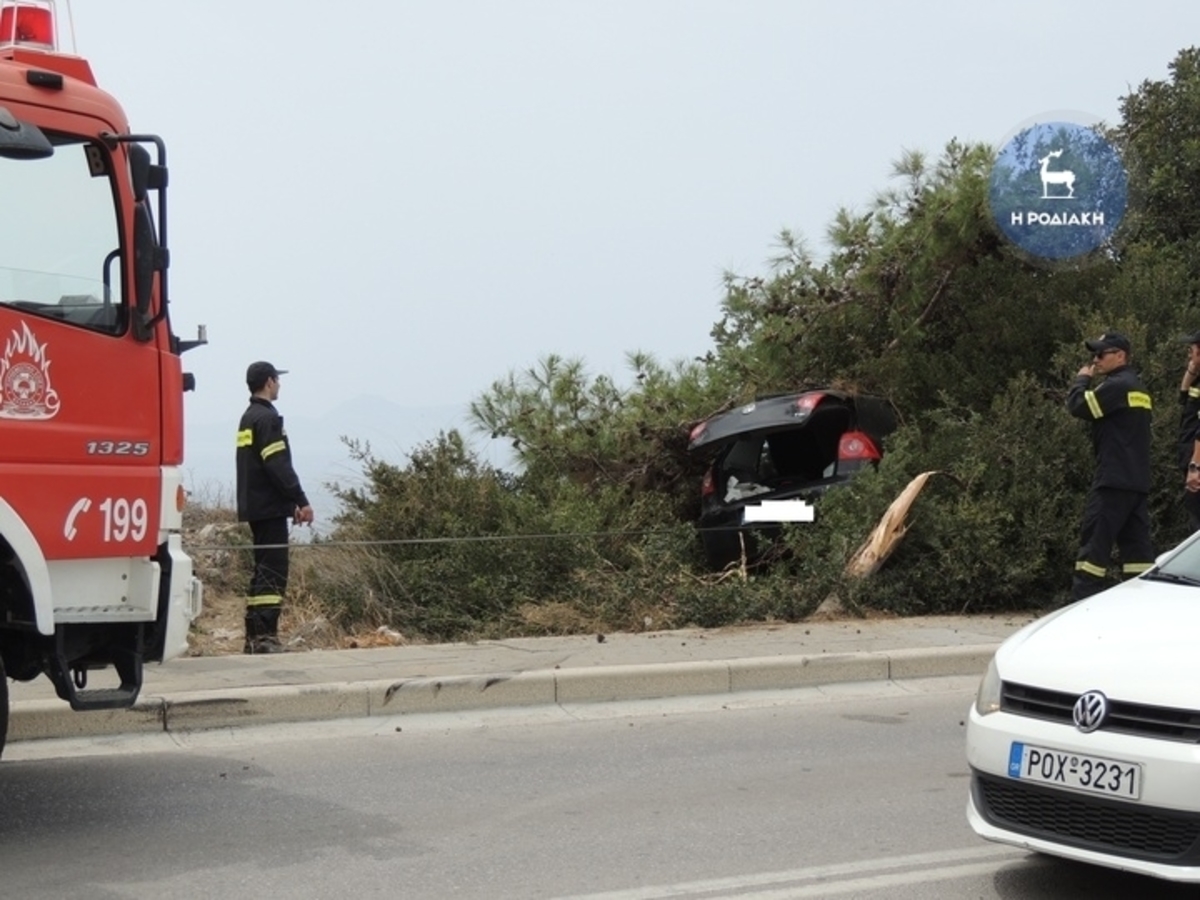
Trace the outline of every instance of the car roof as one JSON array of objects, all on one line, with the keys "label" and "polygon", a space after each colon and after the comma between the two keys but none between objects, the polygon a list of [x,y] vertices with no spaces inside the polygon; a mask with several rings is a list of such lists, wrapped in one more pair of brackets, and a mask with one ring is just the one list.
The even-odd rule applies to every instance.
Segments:
[{"label": "car roof", "polygon": [[693,428],[688,447],[689,452],[715,449],[740,438],[802,427],[814,417],[814,413],[834,406],[849,409],[851,414],[851,428],[864,431],[876,439],[882,438],[896,429],[896,417],[891,404],[882,398],[829,389],[804,391],[763,397],[705,420]]}]

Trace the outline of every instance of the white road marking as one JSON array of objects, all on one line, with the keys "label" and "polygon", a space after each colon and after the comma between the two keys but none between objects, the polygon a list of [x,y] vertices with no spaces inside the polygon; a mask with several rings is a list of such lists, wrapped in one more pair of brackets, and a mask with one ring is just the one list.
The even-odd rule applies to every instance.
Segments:
[{"label": "white road marking", "polygon": [[[821,897],[967,877],[992,872],[999,862],[1018,859],[1026,854],[1008,847],[985,846],[809,867],[794,870],[637,888],[559,898],[559,900],[662,900],[666,898],[691,896],[714,900],[736,890],[737,900],[791,900],[795,898]],[[770,890],[744,893],[753,888],[775,888]],[[888,870],[907,870],[882,874]]]},{"label": "white road marking", "polygon": [[[816,898],[850,894],[860,895],[864,891],[881,891],[903,885],[924,884],[988,874],[996,870],[997,861],[951,866],[853,879],[828,881],[817,884],[762,892],[736,894],[737,900],[799,900],[803,898]],[[711,900],[715,900],[714,895],[709,895]]]}]

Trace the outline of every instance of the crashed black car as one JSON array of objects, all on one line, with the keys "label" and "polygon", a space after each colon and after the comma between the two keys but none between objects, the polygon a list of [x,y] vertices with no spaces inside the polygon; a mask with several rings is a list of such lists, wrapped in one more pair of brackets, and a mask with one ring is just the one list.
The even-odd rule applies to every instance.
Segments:
[{"label": "crashed black car", "polygon": [[713,417],[692,428],[688,451],[713,458],[701,484],[701,512],[698,524],[706,559],[711,567],[718,570],[743,558],[756,559],[761,545],[755,535],[777,534],[782,521],[811,521],[811,502],[830,488],[843,484],[864,468],[876,464],[883,454],[883,439],[897,428],[893,406],[885,399],[833,390],[811,390],[798,393],[766,397]]}]

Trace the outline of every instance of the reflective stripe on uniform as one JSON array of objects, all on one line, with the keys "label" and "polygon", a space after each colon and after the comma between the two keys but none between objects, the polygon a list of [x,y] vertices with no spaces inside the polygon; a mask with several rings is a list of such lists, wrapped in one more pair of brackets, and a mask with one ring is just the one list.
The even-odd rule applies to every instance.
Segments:
[{"label": "reflective stripe on uniform", "polygon": [[1192,387],[1188,389],[1188,396],[1193,399],[1200,398],[1200,387]]},{"label": "reflective stripe on uniform", "polygon": [[1093,418],[1100,419],[1103,415],[1103,411],[1094,391],[1089,390],[1084,392],[1084,397],[1089,409],[1092,414]]},{"label": "reflective stripe on uniform", "polygon": [[265,594],[247,597],[246,602],[247,607],[281,606],[283,600],[282,596],[278,594]]},{"label": "reflective stripe on uniform", "polygon": [[1122,566],[1122,573],[1134,575],[1140,574],[1152,568],[1154,564],[1145,562],[1141,563],[1127,563]]},{"label": "reflective stripe on uniform", "polygon": [[1075,570],[1096,577],[1104,577],[1107,573],[1105,568],[1086,561],[1081,560],[1076,562]]},{"label": "reflective stripe on uniform", "polygon": [[1152,409],[1152,404],[1150,396],[1147,393],[1135,391],[1130,391],[1127,396],[1127,400],[1129,407],[1134,408]]},{"label": "reflective stripe on uniform", "polygon": [[264,461],[271,456],[286,449],[286,443],[283,441],[278,441],[268,445],[262,449],[261,456]]},{"label": "reflective stripe on uniform", "polygon": [[253,437],[253,433],[251,429],[245,429],[237,431],[236,444],[238,448],[251,446]]}]

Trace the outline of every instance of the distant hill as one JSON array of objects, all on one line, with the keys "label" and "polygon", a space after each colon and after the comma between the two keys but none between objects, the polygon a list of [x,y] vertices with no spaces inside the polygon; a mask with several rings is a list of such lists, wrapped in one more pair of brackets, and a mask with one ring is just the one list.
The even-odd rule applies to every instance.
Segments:
[{"label": "distant hill", "polygon": [[[511,461],[499,442],[482,439],[467,424],[467,405],[417,408],[402,407],[377,397],[359,396],[344,403],[328,413],[317,418],[293,417],[281,406],[296,468],[318,516],[318,523],[329,524],[338,506],[327,486],[331,481],[347,487],[360,483],[361,471],[340,439],[345,436],[368,443],[374,456],[403,466],[414,448],[437,437],[438,433],[457,428],[483,459],[502,468],[511,468]],[[185,443],[185,485],[201,503],[234,507],[234,443],[235,421],[188,422]]]}]

